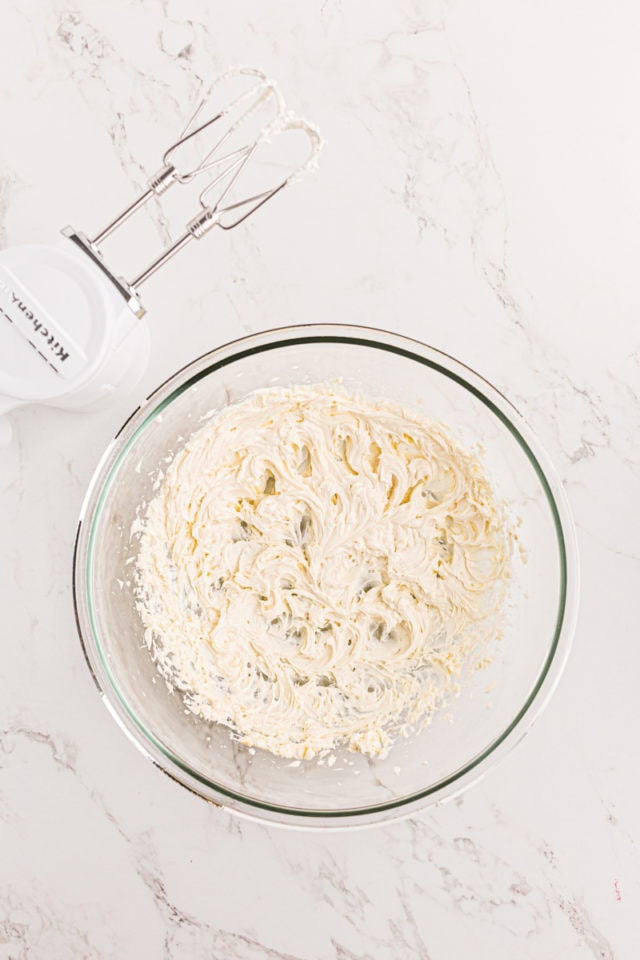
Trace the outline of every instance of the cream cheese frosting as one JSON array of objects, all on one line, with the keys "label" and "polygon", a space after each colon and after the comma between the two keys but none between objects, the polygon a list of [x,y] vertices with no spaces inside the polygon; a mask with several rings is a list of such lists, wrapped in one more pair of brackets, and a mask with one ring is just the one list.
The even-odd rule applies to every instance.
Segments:
[{"label": "cream cheese frosting", "polygon": [[396,737],[422,726],[457,686],[462,670],[476,661],[499,628],[499,612],[510,570],[511,540],[507,524],[477,457],[462,449],[441,426],[391,402],[372,400],[326,385],[261,390],[214,415],[174,457],[144,515],[137,559],[137,601],[149,648],[163,677],[183,695],[186,707],[205,720],[227,724],[242,743],[288,758],[309,758],[343,745],[371,756],[385,754]]}]

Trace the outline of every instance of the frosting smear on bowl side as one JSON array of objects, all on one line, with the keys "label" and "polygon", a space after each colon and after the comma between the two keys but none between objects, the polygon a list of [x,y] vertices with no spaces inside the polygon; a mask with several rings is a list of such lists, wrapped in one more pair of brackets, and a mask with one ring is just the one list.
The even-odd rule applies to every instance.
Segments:
[{"label": "frosting smear on bowl side", "polygon": [[396,737],[420,727],[457,687],[462,669],[473,665],[499,630],[500,612],[510,571],[511,533],[478,459],[458,446],[441,426],[390,402],[369,400],[326,385],[271,389],[255,393],[216,414],[177,452],[143,518],[137,563],[137,601],[147,644],[163,677],[184,696],[186,706],[203,719],[228,725],[241,742],[289,758],[312,757],[342,745],[371,756],[384,755]]}]

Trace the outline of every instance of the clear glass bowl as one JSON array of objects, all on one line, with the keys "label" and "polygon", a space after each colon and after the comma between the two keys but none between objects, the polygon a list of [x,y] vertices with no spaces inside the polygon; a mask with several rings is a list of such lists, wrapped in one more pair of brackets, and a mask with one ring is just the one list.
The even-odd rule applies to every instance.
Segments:
[{"label": "clear glass bowl", "polygon": [[[495,388],[461,363],[425,345],[390,333],[355,326],[315,325],[274,330],[228,344],[196,360],[167,381],[134,412],[107,449],[87,493],[79,524],[74,562],[74,593],[78,625],[88,663],[107,707],[136,745],[166,773],[208,800],[261,819],[289,825],[344,826],[393,819],[460,792],[476,780],[524,735],[552,692],[568,654],[576,616],[578,568],[575,534],[565,495],[539,443],[515,409]],[[387,758],[373,760],[342,749],[332,767],[310,760],[297,766],[259,750],[253,753],[233,740],[225,727],[209,724],[186,712],[180,696],[170,692],[160,678],[143,641],[143,628],[134,604],[131,526],[139,504],[149,499],[158,471],[199,425],[202,417],[259,388],[336,380],[374,397],[384,397],[422,410],[430,419],[442,422],[465,447],[482,442],[485,466],[496,492],[522,521],[519,533],[527,562],[515,558],[505,637],[493,645],[491,665],[464,678],[461,695],[437,714],[423,732],[395,744]]]}]

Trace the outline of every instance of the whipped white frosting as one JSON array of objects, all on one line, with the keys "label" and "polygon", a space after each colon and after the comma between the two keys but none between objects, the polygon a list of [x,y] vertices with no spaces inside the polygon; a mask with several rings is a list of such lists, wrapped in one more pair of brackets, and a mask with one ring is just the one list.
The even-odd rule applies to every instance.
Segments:
[{"label": "whipped white frosting", "polygon": [[497,615],[510,567],[510,534],[478,459],[460,448],[442,427],[391,403],[368,400],[325,385],[260,391],[214,415],[174,457],[144,519],[137,563],[138,603],[148,645],[163,676],[184,695],[186,706],[204,719],[229,725],[243,743],[289,758],[311,757],[342,744],[371,756],[385,753],[396,736],[424,724],[457,684],[460,673],[497,629]]}]

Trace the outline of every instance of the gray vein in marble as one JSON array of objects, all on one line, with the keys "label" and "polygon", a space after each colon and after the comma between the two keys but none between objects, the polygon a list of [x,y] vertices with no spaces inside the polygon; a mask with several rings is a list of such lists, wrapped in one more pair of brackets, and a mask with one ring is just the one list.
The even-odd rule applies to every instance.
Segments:
[{"label": "gray vein in marble", "polygon": [[[535,331],[535,326],[525,312],[513,290],[509,274],[508,235],[509,227],[503,186],[484,129],[475,109],[471,88],[460,66],[454,62],[437,61],[418,69],[414,66],[414,90],[419,92],[425,83],[422,101],[429,103],[429,77],[435,71],[447,71],[452,82],[460,84],[460,94],[466,113],[445,115],[453,125],[449,138],[443,140],[437,129],[438,104],[431,104],[432,114],[427,114],[424,142],[404,144],[399,137],[396,146],[404,153],[407,166],[401,199],[408,212],[415,217],[419,238],[428,229],[438,230],[450,247],[457,245],[460,238],[450,233],[451,216],[446,212],[440,213],[442,176],[454,173],[474,194],[473,214],[470,224],[470,241],[473,258],[502,306],[509,321],[518,329],[528,348],[531,363],[552,386],[554,402],[562,402],[568,391],[576,400],[582,428],[577,434],[575,448],[566,450],[565,456],[571,466],[611,445],[610,420],[600,400],[587,388],[573,382],[564,363],[561,367],[553,350]],[[451,161],[452,145],[464,140],[466,132],[471,132],[474,147],[463,165]],[[404,127],[407,120],[405,107],[388,96],[385,105],[392,116],[399,110],[397,125]],[[397,56],[390,48],[390,41],[396,34],[390,34],[380,41],[388,62]],[[426,175],[417,168],[427,148],[433,167]],[[550,418],[554,428],[558,418]],[[434,29],[430,23],[424,30]]]},{"label": "gray vein in marble", "polygon": [[49,733],[34,729],[30,729],[19,725],[12,725],[6,729],[0,731],[0,752],[7,754],[11,753],[15,748],[14,739],[23,738],[35,744],[46,746],[50,752],[55,765],[71,773],[76,774],[77,750],[71,742],[63,738],[56,738]]},{"label": "gray vein in marble", "polygon": [[[301,956],[273,949],[246,933],[232,932],[221,929],[215,924],[201,921],[189,912],[180,908],[168,895],[164,878],[158,863],[155,849],[146,832],[136,837],[129,834],[111,810],[102,794],[87,785],[77,766],[77,751],[67,740],[39,730],[13,724],[0,732],[0,755],[12,753],[16,747],[16,741],[26,741],[38,747],[46,747],[54,764],[75,778],[87,792],[93,802],[130,850],[136,874],[152,898],[156,908],[165,925],[164,960],[176,960],[187,955],[193,960],[213,958],[217,960],[230,960],[237,957],[241,960],[307,960]],[[9,943],[23,943],[34,934],[30,924],[17,936],[12,931]],[[75,937],[89,946],[88,934],[75,927],[73,931]],[[233,821],[234,833],[241,837],[241,829],[238,821]],[[5,903],[4,914],[11,913]],[[4,930],[0,924],[0,936]]]},{"label": "gray vein in marble", "polygon": [[[206,81],[194,67],[193,62],[200,40],[195,22],[189,19],[178,21],[173,20],[167,13],[167,2],[163,0],[163,7],[166,20],[158,34],[158,41],[161,52],[172,61],[177,61],[182,69],[202,87]],[[176,26],[188,31],[188,37],[182,36],[180,42],[179,49],[175,49],[175,43],[170,42],[169,36],[171,28]]]},{"label": "gray vein in marble", "polygon": [[[523,935],[530,937],[537,933],[549,922],[550,903],[556,901],[576,932],[597,960],[613,960],[612,947],[590,919],[588,913],[578,899],[552,884],[548,891],[532,883],[509,863],[476,843],[471,837],[457,836],[450,842],[429,828],[425,820],[414,820],[409,822],[410,841],[414,860],[427,862],[439,872],[441,888],[451,899],[453,905],[464,914],[475,915],[478,911],[496,919],[499,913],[501,926],[510,931],[516,939]],[[553,851],[547,848],[545,856],[554,866]],[[468,867],[471,863],[479,875],[475,877]],[[465,880],[459,878],[464,874]]]},{"label": "gray vein in marble", "polygon": [[[225,931],[214,924],[200,920],[189,912],[178,907],[168,895],[165,882],[157,860],[155,849],[147,836],[143,835],[135,841],[129,838],[117,821],[108,811],[101,797],[97,799],[119,833],[132,846],[137,874],[149,892],[159,913],[165,922],[164,953],[165,960],[177,960],[186,956],[193,960],[212,958],[212,960],[225,960],[237,957],[241,960],[258,960],[263,957],[267,960],[305,960],[299,956],[273,949],[247,934]],[[211,908],[215,913],[215,903]]]},{"label": "gray vein in marble", "polygon": [[[544,372],[545,378],[554,379],[554,391],[561,395],[568,389],[578,398],[583,410],[584,427],[598,427],[598,440],[589,440],[583,433],[579,437],[579,446],[574,450],[565,453],[572,466],[585,457],[594,456],[597,448],[610,446],[610,419],[588,390],[575,384],[568,374],[566,364],[560,368],[554,351],[535,334],[535,326],[527,316],[513,291],[509,273],[508,234],[509,226],[503,185],[488,142],[475,108],[471,87],[461,68],[456,65],[456,70],[465,88],[471,121],[478,146],[479,162],[487,171],[497,195],[497,201],[494,208],[478,206],[478,217],[471,236],[474,259],[478,262],[490,286],[504,309],[506,315],[523,336],[534,358],[534,365]],[[487,230],[502,238],[493,255],[489,254]]]},{"label": "gray vein in marble", "polygon": [[584,905],[574,898],[568,899],[561,896],[558,899],[558,904],[577,934],[596,960],[617,960],[611,946],[599,931],[594,926]]},{"label": "gray vein in marble", "polygon": [[18,191],[24,187],[24,183],[16,173],[5,169],[0,176],[0,248],[7,246],[6,222],[7,216],[7,212],[12,202]]},{"label": "gray vein in marble", "polygon": [[334,910],[342,910],[347,922],[356,929],[361,931],[365,928],[367,908],[371,905],[371,900],[364,888],[349,878],[345,869],[331,852],[327,851],[324,863],[318,868],[317,881],[314,885],[318,896]]},{"label": "gray vein in marble", "polygon": [[576,528],[585,534],[589,537],[597,544],[599,548],[605,551],[621,558],[635,562],[640,562],[640,554],[633,553],[621,550],[607,543],[592,530],[583,523],[579,523]]},{"label": "gray vein in marble", "polygon": [[[124,169],[132,181],[142,189],[146,187],[149,174],[134,156],[129,146],[125,115],[119,110],[108,124],[108,134],[115,151]],[[160,238],[163,244],[170,244],[172,237],[169,222],[163,211],[161,203],[157,198],[153,198],[150,203],[146,205],[147,211],[152,211],[152,215],[157,225]],[[123,207],[133,199],[129,198],[123,203]]]},{"label": "gray vein in marble", "polygon": [[[174,112],[178,129],[182,112],[170,86],[156,77],[150,76],[133,63],[127,62],[117,52],[113,44],[76,11],[64,10],[59,16],[56,36],[71,78],[76,83],[90,109],[99,111],[121,166],[133,186],[138,189],[144,188],[150,171],[144,170],[130,149],[122,102],[110,91],[109,77],[117,78],[117,87],[126,79],[130,87],[130,100],[126,105],[128,113],[134,108],[154,118],[164,116],[169,108]],[[146,213],[155,223],[161,243],[166,244],[171,240],[168,222],[159,203],[154,199],[151,205],[146,204]],[[123,198],[123,207],[134,198]]]}]

